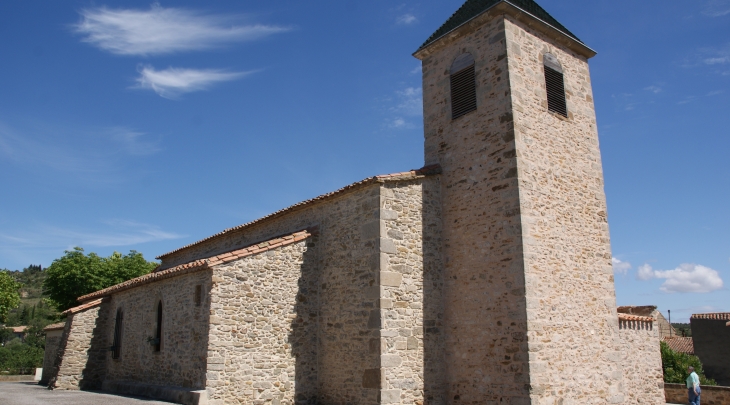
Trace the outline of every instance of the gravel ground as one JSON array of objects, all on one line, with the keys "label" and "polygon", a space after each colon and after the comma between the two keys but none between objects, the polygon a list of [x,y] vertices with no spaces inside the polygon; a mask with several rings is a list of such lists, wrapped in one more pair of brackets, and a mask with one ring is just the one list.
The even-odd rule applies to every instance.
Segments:
[{"label": "gravel ground", "polygon": [[170,405],[170,402],[164,402],[135,397],[129,397],[113,395],[98,392],[80,391],[71,391],[49,390],[45,386],[40,386],[34,382],[0,382],[0,404],[5,405],[45,405],[49,404],[60,405],[156,405]]}]

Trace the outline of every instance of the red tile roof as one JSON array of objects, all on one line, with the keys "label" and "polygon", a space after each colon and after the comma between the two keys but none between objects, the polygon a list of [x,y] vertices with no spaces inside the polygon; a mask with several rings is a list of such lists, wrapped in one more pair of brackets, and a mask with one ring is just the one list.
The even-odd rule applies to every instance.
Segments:
[{"label": "red tile roof", "polygon": [[353,183],[335,191],[307,200],[298,203],[255,220],[241,225],[223,230],[223,231],[156,257],[157,259],[161,259],[167,256],[235,231],[250,227],[254,225],[312,205],[312,204],[326,200],[344,193],[370,184],[397,181],[411,180],[441,173],[441,166],[437,164],[424,167],[420,169],[371,177],[355,183]]},{"label": "red tile roof", "polygon": [[678,352],[683,353],[694,355],[693,339],[690,337],[674,337],[666,337],[663,339],[671,349]]},{"label": "red tile roof", "polygon": [[13,331],[15,333],[24,333],[28,328],[28,326],[18,326],[16,327],[10,327]]},{"label": "red tile roof", "polygon": [[619,320],[628,321],[649,322],[653,322],[654,318],[653,317],[632,315],[623,313],[618,313],[618,318]]},{"label": "red tile roof", "polygon": [[717,320],[721,320],[730,321],[730,313],[706,313],[702,314],[693,314],[690,319],[702,319]]},{"label": "red tile roof", "polygon": [[97,306],[101,304],[104,300],[100,298],[93,301],[87,302],[83,304],[76,307],[71,308],[63,312],[62,311],[62,315],[74,314]]},{"label": "red tile roof", "polygon": [[49,331],[63,329],[65,328],[65,322],[59,322],[61,323],[57,323],[46,326],[43,330],[45,331]]},{"label": "red tile roof", "polygon": [[82,302],[97,298],[108,296],[112,294],[164,279],[170,278],[197,271],[211,268],[213,266],[232,261],[298,242],[308,238],[317,233],[316,229],[298,231],[289,235],[275,238],[240,249],[187,263],[164,270],[151,273],[121,283],[96,292],[79,297],[78,300]]}]

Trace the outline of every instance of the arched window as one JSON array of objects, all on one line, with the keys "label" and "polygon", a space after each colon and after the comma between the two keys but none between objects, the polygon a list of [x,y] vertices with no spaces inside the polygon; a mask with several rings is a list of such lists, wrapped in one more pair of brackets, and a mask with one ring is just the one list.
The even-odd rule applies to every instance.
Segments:
[{"label": "arched window", "polygon": [[157,308],[157,315],[156,332],[154,344],[154,352],[161,352],[162,334],[162,330],[163,310],[162,301],[159,301]]},{"label": "arched window", "polygon": [[472,111],[476,110],[476,92],[475,69],[475,62],[473,56],[469,53],[464,53],[456,58],[452,64],[450,70],[451,99],[452,115],[452,119],[458,118]]},{"label": "arched window", "polygon": [[544,56],[544,64],[545,78],[548,106],[548,110],[561,115],[567,118],[567,110],[564,81],[563,69],[555,56],[551,54],[547,53]]},{"label": "arched window", "polygon": [[113,344],[111,348],[112,354],[112,359],[117,359],[120,357],[122,340],[123,314],[122,308],[118,308],[116,315],[114,333],[113,340]]}]

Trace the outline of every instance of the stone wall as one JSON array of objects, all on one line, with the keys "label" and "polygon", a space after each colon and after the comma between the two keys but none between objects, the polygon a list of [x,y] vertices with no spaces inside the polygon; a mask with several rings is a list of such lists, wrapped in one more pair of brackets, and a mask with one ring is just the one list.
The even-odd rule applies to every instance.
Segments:
[{"label": "stone wall", "polygon": [[[718,386],[701,386],[701,403],[704,405],[726,405],[730,404],[730,387]],[[666,403],[681,404],[688,403],[688,390],[685,384],[665,384],[664,389]]]},{"label": "stone wall", "polygon": [[65,390],[92,389],[99,389],[105,377],[106,357],[111,343],[105,339],[108,323],[108,304],[104,303],[77,313],[68,315],[65,328],[59,343],[59,348],[50,384],[53,388]]},{"label": "stone wall", "polygon": [[660,343],[658,322],[647,322],[619,320],[619,334],[622,346],[622,368],[624,374],[627,378],[625,382],[626,388],[625,404],[645,404],[664,405],[664,389],[662,365],[660,350]]},{"label": "stone wall", "polygon": [[63,329],[58,329],[54,330],[46,331],[45,346],[43,364],[43,370],[41,380],[41,384],[44,384],[48,382],[52,376],[54,363],[57,357],[63,331]]},{"label": "stone wall", "polygon": [[[529,400],[529,374],[526,336],[527,326],[524,291],[519,193],[509,70],[503,17],[486,13],[468,23],[458,34],[438,41],[431,47],[435,50],[422,58],[426,164],[438,163],[442,166],[441,192],[443,235],[443,338],[444,372],[447,403],[480,404],[488,403],[515,404]],[[455,58],[467,51],[475,58],[477,110],[452,121],[451,116],[449,69]]]},{"label": "stone wall", "polygon": [[[514,124],[516,171],[519,185],[525,281],[525,290],[516,290],[514,294],[526,296],[528,336],[519,342],[529,345],[529,373],[530,395],[533,403],[559,403],[590,404],[625,403],[621,364],[621,346],[618,331],[614,284],[601,159],[588,63],[586,59],[543,34],[507,16],[505,24]],[[563,67],[568,114],[566,118],[548,111],[543,62],[543,55],[549,52],[556,57]]]},{"label": "stone wall", "polygon": [[[365,186],[287,214],[194,246],[164,258],[163,265],[179,264],[242,248],[280,236],[315,227],[319,229],[316,245],[316,254],[307,259],[307,265],[317,269],[299,274],[300,295],[319,303],[318,310],[311,315],[300,315],[303,322],[316,318],[318,346],[307,348],[317,352],[316,378],[298,366],[288,382],[305,397],[311,392],[316,392],[317,398],[324,403],[346,403],[373,404],[378,402],[379,390],[365,382],[380,363],[377,342],[379,338],[380,314],[378,307],[380,289],[378,285],[380,233],[378,222],[380,211],[380,185],[374,184]],[[265,374],[257,375],[257,390],[242,391],[249,381],[253,385],[254,379],[246,380],[237,387],[224,387],[226,379],[217,373],[226,370],[225,365],[239,362],[238,353],[244,353],[250,357],[248,365],[256,369],[265,367],[262,359],[272,354],[265,351],[260,363],[253,347],[239,352],[226,347],[217,347],[214,342],[224,342],[216,325],[215,330],[211,329],[211,375],[219,380],[209,379],[211,400],[221,403],[236,403],[236,394],[257,395],[263,403],[286,403],[289,394],[282,391],[284,385],[277,386],[276,393],[264,385]],[[231,300],[246,302],[249,311],[264,311],[256,302],[260,297],[251,292],[239,291],[237,296],[221,297],[222,301]],[[217,291],[225,291],[242,280],[216,274]],[[211,314],[215,317],[240,317],[239,312],[221,307],[216,302]],[[263,261],[246,264],[245,271],[263,277],[269,273],[256,265],[266,266],[264,258]],[[261,322],[262,328],[267,327],[264,320],[255,320],[252,325],[246,322],[246,330],[259,336],[255,327]],[[234,272],[238,262],[227,264],[229,273],[243,276],[244,267]],[[236,338],[230,341],[239,343],[251,337],[236,332]],[[283,306],[293,297],[282,295],[277,298]],[[283,336],[298,331],[282,330],[276,332]],[[297,269],[289,269],[288,277],[293,280]],[[230,369],[232,374],[239,378],[246,375]],[[292,348],[277,347],[283,354]],[[270,383],[275,384],[281,376],[280,372]],[[251,278],[250,283],[258,282],[264,279]],[[265,289],[261,293],[271,294],[273,290]],[[253,290],[264,286],[252,285]],[[317,286],[314,292],[311,287],[312,283]],[[243,396],[251,401],[252,396]]]},{"label": "stone wall", "polygon": [[693,316],[690,320],[695,354],[703,364],[703,368],[707,377],[715,379],[717,383],[723,386],[730,386],[730,327],[726,326],[728,319],[698,319]]},{"label": "stone wall", "polygon": [[318,290],[317,263],[314,253],[315,241],[309,240],[244,258],[215,267],[208,354],[208,380],[209,404],[245,403],[256,404],[290,404],[316,402],[318,389]]},{"label": "stone wall", "polygon": [[[140,286],[136,288],[113,294],[109,304],[110,318],[109,327],[103,332],[111,347],[113,341],[115,320],[118,308],[123,310],[122,335],[119,359],[111,359],[111,352],[107,350],[107,372],[106,379],[110,382],[118,381],[143,383],[151,385],[170,386],[191,389],[205,389],[206,373],[206,360],[208,341],[208,326],[211,280],[212,275],[210,271],[198,271]],[[161,299],[163,306],[161,350],[157,353],[149,340],[155,337],[157,320],[157,306]],[[195,305],[195,291],[197,285],[201,286],[202,295],[200,307]]]},{"label": "stone wall", "polygon": [[382,231],[380,261],[381,265],[380,280],[380,311],[382,320],[380,345],[382,378],[381,387],[381,404],[416,404],[431,403],[443,403],[443,369],[441,339],[440,331],[443,313],[441,291],[442,287],[440,251],[440,221],[439,184],[437,179],[386,184],[381,192],[381,221]]}]

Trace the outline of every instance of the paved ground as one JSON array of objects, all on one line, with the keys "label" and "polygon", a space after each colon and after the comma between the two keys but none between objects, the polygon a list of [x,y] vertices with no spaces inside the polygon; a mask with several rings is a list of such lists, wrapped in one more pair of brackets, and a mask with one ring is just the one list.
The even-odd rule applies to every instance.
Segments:
[{"label": "paved ground", "polygon": [[163,402],[134,397],[128,397],[105,394],[97,392],[79,391],[69,391],[49,390],[45,387],[41,386],[34,382],[0,382],[0,404],[5,405],[45,405],[49,404],[62,405],[170,405],[170,402]]}]

